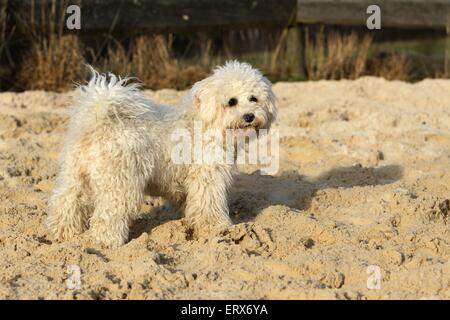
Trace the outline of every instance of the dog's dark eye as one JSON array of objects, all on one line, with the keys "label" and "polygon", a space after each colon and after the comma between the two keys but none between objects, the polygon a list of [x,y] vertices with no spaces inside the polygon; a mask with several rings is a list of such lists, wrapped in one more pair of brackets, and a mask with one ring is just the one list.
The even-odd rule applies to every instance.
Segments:
[{"label": "dog's dark eye", "polygon": [[250,102],[258,102],[258,100],[255,96],[251,96],[249,99]]},{"label": "dog's dark eye", "polygon": [[228,105],[231,107],[237,105],[238,101],[236,98],[230,98],[228,102]]}]

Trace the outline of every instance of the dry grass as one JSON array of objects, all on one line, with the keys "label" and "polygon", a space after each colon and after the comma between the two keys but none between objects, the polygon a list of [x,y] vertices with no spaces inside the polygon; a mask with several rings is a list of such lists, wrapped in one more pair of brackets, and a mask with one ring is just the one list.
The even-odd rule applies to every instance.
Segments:
[{"label": "dry grass", "polygon": [[48,90],[59,91],[72,88],[75,81],[80,81],[85,77],[86,69],[84,63],[81,46],[78,37],[74,35],[66,35],[57,38],[53,38],[34,44],[31,50],[27,55],[22,63],[19,75],[19,80],[26,89],[39,90]]},{"label": "dry grass", "polygon": [[[284,79],[299,80],[297,59],[298,50],[289,43],[292,39],[288,34],[288,29],[267,30],[261,29],[231,30],[222,32],[220,39],[203,32],[191,38],[185,49],[177,47],[177,56],[173,51],[173,35],[143,35],[130,39],[130,44],[126,46],[122,42],[110,40],[105,50],[84,47],[77,33],[64,34],[65,12],[59,8],[66,8],[67,0],[51,0],[51,6],[37,5],[32,1],[31,21],[24,19],[25,28],[29,43],[29,50],[18,59],[19,66],[14,79],[19,89],[38,89],[59,91],[71,89],[74,82],[82,82],[87,75],[85,64],[89,61],[94,67],[103,71],[136,77],[149,88],[155,89],[166,88],[185,89],[208,74],[212,67],[228,59],[237,59],[249,62],[267,74],[273,79]],[[404,56],[390,56],[384,59],[369,62],[369,53],[372,43],[371,35],[344,34],[336,32],[325,32],[323,28],[314,33],[306,27],[304,40],[305,52],[304,58],[307,80],[354,78],[367,74],[372,74],[390,79],[410,80],[411,65]],[[3,47],[4,32],[3,16],[0,11],[0,54]],[[300,79],[304,79],[303,72]]]},{"label": "dry grass", "polygon": [[387,80],[400,80],[405,81],[411,78],[412,65],[408,58],[404,55],[400,54],[393,54],[381,59],[379,59],[374,61],[373,70],[373,74],[376,76],[385,78]]},{"label": "dry grass", "polygon": [[288,29],[267,29],[249,28],[251,29],[233,30],[225,30],[221,32],[220,40],[206,33],[200,33],[193,37],[187,46],[191,54],[189,58],[181,57],[181,60],[198,66],[203,69],[208,70],[231,59],[235,59],[248,62],[261,70],[266,74],[273,78],[282,78],[288,75],[289,71],[289,66],[286,57],[287,37]]},{"label": "dry grass", "polygon": [[348,78],[353,79],[359,77],[365,73],[367,64],[369,50],[372,42],[372,37],[369,35],[359,36],[355,33],[344,35],[334,32],[327,34],[322,29],[313,36],[307,28],[305,31],[305,39],[306,69],[309,80],[328,79],[337,79]]},{"label": "dry grass", "polygon": [[[65,11],[57,9],[57,1],[53,0],[50,7],[46,7],[43,3],[38,7],[32,2],[31,11],[31,22],[25,23],[31,39],[31,49],[25,56],[22,62],[18,77],[24,88],[24,89],[30,89],[55,90],[56,91],[68,89],[73,87],[73,81],[79,81],[84,78],[86,71],[84,64],[84,60],[82,47],[78,35],[63,35]],[[35,10],[39,10],[41,27],[37,28],[34,20],[36,14]],[[66,8],[64,4],[59,8]]]},{"label": "dry grass", "polygon": [[374,64],[374,75],[385,78],[387,80],[401,80],[405,81],[410,79],[412,67],[410,62],[406,56],[402,55],[392,55],[380,60],[376,60]]},{"label": "dry grass", "polygon": [[139,79],[148,87],[155,89],[172,87],[173,88],[182,89],[205,76],[206,72],[203,68],[196,66],[191,66],[183,67],[172,57],[171,48],[171,38],[160,35],[154,35],[152,36],[141,36],[134,39],[128,51],[119,43],[108,47],[107,57],[102,61],[99,62],[103,71],[110,71],[123,75],[131,75]]}]

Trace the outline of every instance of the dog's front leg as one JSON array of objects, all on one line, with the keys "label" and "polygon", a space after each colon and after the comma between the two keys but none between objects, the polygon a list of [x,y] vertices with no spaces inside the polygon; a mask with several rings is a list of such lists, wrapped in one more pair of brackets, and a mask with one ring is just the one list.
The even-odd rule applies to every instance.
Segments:
[{"label": "dog's front leg", "polygon": [[185,216],[191,224],[197,228],[201,228],[205,227],[209,229],[221,228],[226,227],[232,224],[229,214],[228,201],[228,192],[231,185],[232,179],[231,171],[229,167],[216,165],[217,166],[199,166],[191,170],[186,182],[187,194],[185,212]]}]

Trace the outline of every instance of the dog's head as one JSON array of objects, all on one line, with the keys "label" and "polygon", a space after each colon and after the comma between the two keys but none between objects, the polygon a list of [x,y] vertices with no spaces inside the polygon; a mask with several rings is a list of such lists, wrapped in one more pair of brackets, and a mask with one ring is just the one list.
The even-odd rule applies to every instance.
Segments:
[{"label": "dog's head", "polygon": [[205,126],[222,130],[233,129],[243,129],[252,128],[257,130],[262,129],[269,129],[276,116],[276,100],[272,90],[271,82],[263,76],[261,72],[246,63],[241,63],[237,61],[231,61],[222,66],[218,67],[214,70],[212,75],[205,79],[196,83],[191,90],[191,94],[196,111],[198,114],[198,119],[204,122]]}]

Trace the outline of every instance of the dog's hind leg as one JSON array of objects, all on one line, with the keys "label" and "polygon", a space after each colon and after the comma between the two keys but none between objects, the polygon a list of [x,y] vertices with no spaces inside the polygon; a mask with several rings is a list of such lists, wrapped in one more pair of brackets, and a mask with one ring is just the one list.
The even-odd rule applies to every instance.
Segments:
[{"label": "dog's hind leg", "polygon": [[92,216],[90,220],[90,232],[92,237],[98,242],[111,247],[115,248],[120,246],[127,242],[129,234],[129,225],[140,209],[144,199],[145,181],[142,170],[138,168],[137,160],[132,158],[128,159],[118,157],[114,159],[108,159],[102,166],[99,162],[100,168],[93,171],[97,172],[93,179],[93,185],[95,201],[95,208]]},{"label": "dog's hind leg", "polygon": [[61,240],[68,239],[75,235],[84,232],[87,227],[87,220],[89,215],[92,210],[92,206],[89,201],[89,190],[87,190],[87,184],[84,180],[83,176],[78,174],[75,170],[64,169],[61,173],[57,181],[57,185],[49,199],[48,214],[45,223],[51,234],[57,239]]}]

